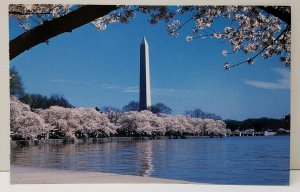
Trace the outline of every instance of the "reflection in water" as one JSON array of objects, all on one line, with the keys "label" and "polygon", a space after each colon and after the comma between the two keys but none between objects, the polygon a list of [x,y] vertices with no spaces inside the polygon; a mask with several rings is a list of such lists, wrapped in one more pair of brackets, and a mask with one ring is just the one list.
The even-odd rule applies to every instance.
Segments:
[{"label": "reflection in water", "polygon": [[287,184],[289,176],[289,137],[242,137],[217,139],[183,139],[117,142],[98,144],[78,144],[56,145],[41,145],[39,146],[11,148],[11,163],[19,165],[50,168],[105,172],[123,174],[155,177],[184,180],[198,182],[228,184]]},{"label": "reflection in water", "polygon": [[144,161],[144,164],[143,162],[142,165],[142,174],[140,175],[145,176],[150,176],[153,170],[152,157],[153,153],[152,155],[152,144],[154,144],[150,141],[145,141],[147,142],[143,142],[145,149],[144,154],[142,154],[141,158],[140,158],[142,162]]},{"label": "reflection in water", "polygon": [[[150,176],[153,170],[152,157],[152,151],[153,141],[137,142],[116,142],[100,144],[77,144],[55,145],[44,145],[28,147],[12,148],[11,159],[11,163],[27,166],[37,166],[43,168],[60,168],[65,169],[86,170],[93,171],[116,172],[126,174],[137,174],[143,176]],[[116,165],[116,169],[113,165]],[[119,171],[117,169],[121,167]]]}]

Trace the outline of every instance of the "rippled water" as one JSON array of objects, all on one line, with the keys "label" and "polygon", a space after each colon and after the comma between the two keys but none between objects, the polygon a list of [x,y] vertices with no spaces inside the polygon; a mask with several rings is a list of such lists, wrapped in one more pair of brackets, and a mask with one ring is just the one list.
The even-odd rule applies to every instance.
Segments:
[{"label": "rippled water", "polygon": [[230,184],[264,184],[283,185],[288,184],[289,178],[289,136],[279,136],[277,137],[242,137],[220,138],[198,139],[181,139],[159,140],[116,142],[100,144],[78,144],[56,145],[46,145],[18,148],[11,148],[11,164],[41,167],[90,171],[94,171],[165,178],[207,183]]}]

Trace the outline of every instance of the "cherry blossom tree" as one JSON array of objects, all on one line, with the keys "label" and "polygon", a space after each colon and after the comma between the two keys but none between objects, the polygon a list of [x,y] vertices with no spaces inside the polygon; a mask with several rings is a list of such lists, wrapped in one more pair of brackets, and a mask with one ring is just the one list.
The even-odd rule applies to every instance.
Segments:
[{"label": "cherry blossom tree", "polygon": [[205,131],[207,135],[226,135],[227,132],[226,125],[223,121],[219,120],[213,121],[215,120],[209,119],[204,119],[204,120],[206,124]]},{"label": "cherry blossom tree", "polygon": [[189,122],[193,127],[193,129],[192,133],[199,135],[204,135],[204,129],[205,123],[203,119],[195,118],[191,118],[187,117],[187,118]]},{"label": "cherry blossom tree", "polygon": [[182,135],[185,133],[190,133],[195,131],[193,126],[190,122],[190,119],[186,117],[181,115],[176,115],[178,116],[165,116],[163,117],[164,123],[166,130],[169,135]]},{"label": "cherry blossom tree", "polygon": [[44,135],[48,131],[48,127],[45,123],[44,120],[35,113],[31,111],[29,106],[18,101],[15,97],[11,97],[10,106],[10,135],[12,139],[24,139],[35,140]]},{"label": "cherry blossom tree", "polygon": [[76,140],[76,138],[83,138],[85,139],[91,137],[96,138],[101,137],[105,137],[116,132],[116,128],[114,124],[110,123],[108,119],[105,114],[101,114],[94,109],[84,108],[76,108],[74,109],[70,108],[66,108],[55,106],[53,106],[48,109],[43,110],[43,108],[35,111],[44,119],[45,123],[49,124],[51,130],[50,132],[52,137],[62,137],[71,140]]},{"label": "cherry blossom tree", "polygon": [[177,118],[175,118],[171,116],[166,116],[162,119],[164,120],[164,124],[166,129],[166,133],[169,135],[182,135],[185,130],[184,131],[180,123]]},{"label": "cherry blossom tree", "polygon": [[143,112],[135,112],[133,113],[135,120],[136,132],[142,135],[152,135],[153,129],[153,128],[150,123],[149,118],[149,116],[142,111]]},{"label": "cherry blossom tree", "polygon": [[157,135],[165,135],[166,131],[165,122],[163,117],[162,116],[158,116],[158,115],[154,113],[149,113],[147,110],[148,114],[152,114],[150,115],[149,116],[149,122],[152,128],[152,135],[156,136]]},{"label": "cherry blossom tree", "polygon": [[89,137],[91,137],[91,136],[96,138],[110,135],[116,133],[116,126],[112,123],[110,123],[110,122],[106,115],[98,112],[94,109],[88,108],[76,108],[75,110],[79,115],[80,113],[80,122],[84,131],[82,132],[86,132]]},{"label": "cherry blossom tree", "polygon": [[174,117],[177,119],[177,120],[180,126],[181,131],[179,132],[184,133],[193,133],[194,131],[194,126],[191,124],[190,123],[186,117],[182,115],[178,115]]},{"label": "cherry blossom tree", "polygon": [[[186,35],[186,40],[189,42],[196,39],[212,38],[221,39],[226,42],[231,46],[231,50],[225,50],[221,52],[225,56],[232,53],[243,52],[250,56],[238,63],[232,64],[225,62],[224,69],[229,69],[244,63],[252,65],[257,57],[261,56],[266,59],[276,55],[285,66],[290,66],[291,58],[291,12],[290,7],[278,6],[179,6],[175,8],[166,6],[137,6],[81,5],[41,4],[34,5],[11,4],[9,7],[9,15],[17,19],[25,32],[14,39],[10,40],[10,59],[14,58],[23,52],[60,34],[71,31],[81,26],[90,22],[99,30],[105,30],[108,24],[115,23],[127,23],[139,14],[146,14],[150,16],[149,20],[150,24],[155,24],[162,20],[165,21],[167,31],[170,36],[178,37],[187,28],[191,28],[190,33]],[[215,29],[214,24],[217,19],[229,20],[224,24],[223,30]],[[187,15],[188,19],[180,16]]]},{"label": "cherry blossom tree", "polygon": [[122,112],[122,111],[116,108],[112,107],[105,106],[102,111],[105,113],[110,122],[116,125],[118,123],[120,116],[121,118]]},{"label": "cherry blossom tree", "polygon": [[122,135],[129,136],[135,134],[137,131],[137,126],[135,121],[135,117],[133,113],[136,113],[134,112],[126,112],[122,114],[122,115],[118,121],[116,125],[117,125],[117,132]]},{"label": "cherry blossom tree", "polygon": [[165,114],[158,115],[147,110],[138,112],[138,111],[123,112],[118,114],[117,120],[110,121],[106,113],[101,113],[91,108],[66,108],[57,106],[53,106],[47,109],[35,109],[32,112],[28,105],[24,104],[14,97],[11,97],[11,139],[26,139],[33,140],[43,138],[56,138],[63,139],[68,142],[70,141],[75,142],[78,138],[82,139],[107,137],[115,135],[136,136],[152,136],[173,135],[177,136],[190,135],[224,136],[228,131],[225,122],[221,120],[193,118],[188,116],[180,115],[173,116]]},{"label": "cherry blossom tree", "polygon": [[161,135],[165,133],[165,129],[164,128],[163,123],[159,117],[151,112],[146,110],[139,112],[135,111],[125,112],[121,117],[119,123],[119,130],[127,135],[130,134],[148,135],[152,135],[153,133],[160,134],[162,134]]},{"label": "cherry blossom tree", "polygon": [[117,132],[122,135],[131,136],[139,135],[140,136],[146,136],[153,135],[151,136],[160,135],[175,135],[179,136],[187,134],[190,135],[202,135],[223,136],[227,133],[226,125],[223,121],[219,120],[207,119],[194,118],[186,116],[180,115],[173,116],[169,115],[159,115],[155,114],[150,111],[145,110],[139,112],[137,111],[133,111],[121,113],[120,117],[116,124],[117,129],[118,128]]}]

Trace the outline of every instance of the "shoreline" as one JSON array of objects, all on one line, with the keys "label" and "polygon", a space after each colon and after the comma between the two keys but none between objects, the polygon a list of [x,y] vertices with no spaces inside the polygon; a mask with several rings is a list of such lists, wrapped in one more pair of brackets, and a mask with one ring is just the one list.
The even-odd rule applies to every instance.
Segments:
[{"label": "shoreline", "polygon": [[[84,143],[100,143],[119,142],[140,141],[154,140],[158,140],[179,139],[185,139],[206,138],[211,138],[208,136],[160,136],[152,137],[142,136],[140,137],[117,137],[97,138],[91,138],[86,140],[80,139],[78,139],[74,142],[64,142],[64,139],[50,139],[30,140],[12,140],[10,141],[11,147],[36,146],[39,145],[51,144],[49,145],[66,144],[71,144],[75,143],[79,144]],[[214,137],[217,138],[221,138],[219,137]]]},{"label": "shoreline", "polygon": [[116,184],[120,183],[125,184],[125,183],[136,184],[202,184],[200,183],[195,183],[186,181],[160,178],[129,175],[125,175],[112,173],[94,172],[83,171],[73,170],[66,170],[50,168],[40,168],[25,166],[15,165],[11,164],[10,171],[11,184]]},{"label": "shoreline", "polygon": [[[65,142],[64,139],[49,139],[29,140],[10,140],[10,147],[14,147],[35,146],[44,145],[72,144],[81,144],[85,143],[89,144],[94,143],[99,143],[122,142],[138,141],[157,140],[179,139],[202,139],[217,138],[221,138],[242,137],[248,137],[246,136],[228,136],[224,137],[216,136],[213,137],[209,136],[158,136],[152,137],[146,136],[142,136],[140,137],[116,137],[96,138],[90,138],[86,140],[82,139],[78,139],[74,142]],[[269,136],[258,136],[255,135],[250,137],[271,137]],[[287,135],[271,135],[274,136],[290,136],[289,134]]]}]

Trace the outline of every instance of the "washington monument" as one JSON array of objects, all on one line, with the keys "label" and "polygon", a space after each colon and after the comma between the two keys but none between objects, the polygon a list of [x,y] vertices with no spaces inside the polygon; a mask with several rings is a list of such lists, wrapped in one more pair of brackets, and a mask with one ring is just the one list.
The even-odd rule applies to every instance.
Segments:
[{"label": "washington monument", "polygon": [[151,106],[151,102],[150,83],[150,76],[149,57],[149,51],[148,44],[145,37],[144,37],[141,43],[140,48],[140,90],[139,98],[140,110],[145,110],[150,108]]}]

